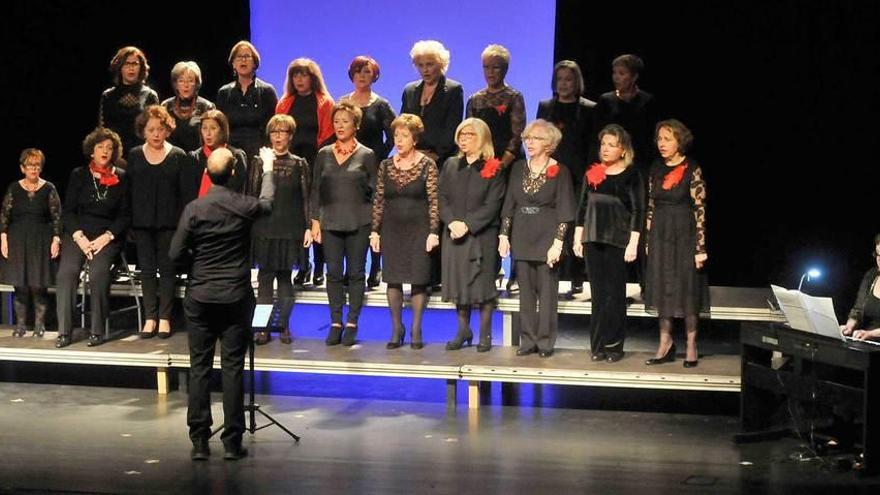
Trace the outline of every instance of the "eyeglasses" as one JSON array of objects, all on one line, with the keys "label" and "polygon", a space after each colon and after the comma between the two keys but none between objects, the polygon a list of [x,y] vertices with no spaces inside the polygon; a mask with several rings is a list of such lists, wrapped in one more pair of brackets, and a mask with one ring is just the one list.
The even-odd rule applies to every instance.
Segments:
[{"label": "eyeglasses", "polygon": [[123,66],[128,67],[139,67],[141,64],[139,60],[134,60],[136,61],[125,61],[123,64]]},{"label": "eyeglasses", "polygon": [[529,135],[527,135],[522,137],[523,141],[539,141],[543,142],[548,140],[548,138],[541,136]]},{"label": "eyeglasses", "polygon": [[473,132],[465,131],[463,131],[459,133],[459,138],[473,138],[477,137],[477,133]]},{"label": "eyeglasses", "polygon": [[39,163],[26,163],[21,166],[26,169],[36,169],[38,170],[42,168],[42,165]]},{"label": "eyeglasses", "polygon": [[239,54],[234,56],[234,59],[237,60],[248,60],[253,58],[254,57],[250,54],[246,53],[247,54]]}]

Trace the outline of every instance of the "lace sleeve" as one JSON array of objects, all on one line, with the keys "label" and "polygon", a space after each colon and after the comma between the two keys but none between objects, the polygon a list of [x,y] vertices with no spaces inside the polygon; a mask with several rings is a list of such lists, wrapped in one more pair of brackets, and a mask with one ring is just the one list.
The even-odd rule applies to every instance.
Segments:
[{"label": "lace sleeve", "polygon": [[510,118],[512,136],[506,148],[506,150],[515,156],[519,154],[522,144],[521,136],[525,128],[526,117],[525,116],[525,106],[524,99],[521,93],[515,93],[512,98],[510,103],[511,107]]},{"label": "lace sleeve", "polygon": [[374,232],[380,232],[381,227],[384,214],[385,204],[384,198],[385,180],[387,160],[381,163],[378,170],[373,200],[372,214],[371,231]]},{"label": "lace sleeve", "polygon": [[556,231],[555,239],[564,242],[569,228],[569,223],[565,222],[558,224]]},{"label": "lace sleeve", "polygon": [[426,188],[428,199],[430,226],[429,233],[439,235],[440,231],[439,200],[439,174],[437,166],[432,160],[428,159],[427,165]]},{"label": "lace sleeve", "polygon": [[509,216],[502,217],[501,227],[499,235],[510,236],[511,231],[512,227],[513,218]]},{"label": "lace sleeve", "polygon": [[9,225],[13,203],[13,197],[11,188],[8,188],[3,198],[2,205],[2,209],[0,209],[0,232],[4,233],[8,232]]},{"label": "lace sleeve", "polygon": [[706,187],[702,176],[701,167],[695,167],[690,185],[690,194],[693,202],[694,214],[696,226],[696,254],[706,254],[705,215]]},{"label": "lace sleeve", "polygon": [[58,192],[53,185],[49,191],[48,203],[53,236],[60,237],[62,232],[62,214],[61,201]]}]

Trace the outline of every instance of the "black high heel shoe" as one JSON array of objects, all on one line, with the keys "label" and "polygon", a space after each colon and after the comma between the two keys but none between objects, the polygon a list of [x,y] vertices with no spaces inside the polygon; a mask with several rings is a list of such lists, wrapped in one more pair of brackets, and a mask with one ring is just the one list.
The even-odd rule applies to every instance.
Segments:
[{"label": "black high heel shoe", "polygon": [[255,333],[254,340],[255,345],[264,345],[271,341],[270,331],[266,330],[262,330]]},{"label": "black high heel shoe", "polygon": [[471,330],[467,328],[467,333],[460,331],[458,332],[453,340],[446,343],[446,350],[458,350],[463,348],[465,341],[469,347],[472,344],[473,334]]},{"label": "black high heel shoe", "polygon": [[477,346],[476,350],[481,353],[490,351],[492,347],[491,334],[483,335],[483,332],[481,330],[480,340]]},{"label": "black high heel shoe", "polygon": [[325,340],[325,344],[328,346],[334,346],[340,344],[343,331],[342,325],[335,324],[331,326],[328,335]]},{"label": "black high heel shoe", "polygon": [[683,367],[686,368],[694,368],[698,366],[698,364],[699,360],[687,361],[689,360],[684,360],[683,363]]},{"label": "black high heel shoe", "polygon": [[416,329],[414,328],[411,333],[411,341],[410,345],[411,349],[418,350],[422,349],[424,346],[422,339],[422,334],[421,329]]},{"label": "black high heel shoe", "polygon": [[307,281],[311,278],[311,272],[312,274],[311,267],[307,269],[303,269],[299,270],[296,276],[294,277],[293,281],[293,285],[300,288],[304,286]]},{"label": "black high heel shoe", "polygon": [[12,337],[19,338],[20,338],[25,336],[27,332],[27,328],[22,326],[20,327],[18,326],[13,330]]},{"label": "black high heel shoe", "polygon": [[659,358],[651,358],[646,360],[645,363],[647,365],[656,365],[668,362],[673,362],[675,359],[676,347],[674,342],[667,351],[665,355]]},{"label": "black high heel shoe", "polygon": [[600,350],[591,354],[591,361],[595,362],[604,361],[607,359],[607,355],[604,351]]},{"label": "black high heel shoe", "polygon": [[104,339],[102,335],[96,334],[91,334],[88,339],[87,347],[94,347],[102,345],[104,343]]},{"label": "black high heel shoe", "polygon": [[392,340],[386,343],[386,349],[396,349],[403,346],[405,333],[406,332],[405,328],[402,324],[399,328],[394,330],[392,334]]},{"label": "black high heel shoe", "polygon": [[346,325],[342,336],[341,341],[342,345],[347,346],[352,346],[356,343],[356,339],[358,328],[356,325]]},{"label": "black high heel shoe", "polygon": [[60,335],[56,338],[55,347],[58,348],[63,348],[69,346],[71,343],[71,336],[69,335]]}]

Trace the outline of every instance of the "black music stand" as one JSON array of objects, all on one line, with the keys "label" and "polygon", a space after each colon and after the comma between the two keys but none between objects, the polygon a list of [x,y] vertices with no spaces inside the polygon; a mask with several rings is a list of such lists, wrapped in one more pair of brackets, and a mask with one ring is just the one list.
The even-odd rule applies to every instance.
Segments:
[{"label": "black music stand", "polygon": [[[249,425],[245,430],[253,435],[257,431],[275,425],[291,437],[295,442],[299,442],[300,437],[291,431],[281,423],[269,414],[262,410],[260,405],[255,403],[255,356],[255,345],[253,335],[253,330],[265,330],[268,326],[270,320],[273,315],[277,318],[278,308],[274,305],[258,304],[255,310],[254,317],[252,323],[252,330],[248,345],[248,354],[250,373],[250,386],[248,403],[244,405],[244,410],[249,413]],[[270,422],[260,426],[256,426],[256,414],[259,413]],[[224,428],[220,426],[210,433],[212,437]],[[259,310],[261,306],[271,306],[271,310],[267,312]]]}]

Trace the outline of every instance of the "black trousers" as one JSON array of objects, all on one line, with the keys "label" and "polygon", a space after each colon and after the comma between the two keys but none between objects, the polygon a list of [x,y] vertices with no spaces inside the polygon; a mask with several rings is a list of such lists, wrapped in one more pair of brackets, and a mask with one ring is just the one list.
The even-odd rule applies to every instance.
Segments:
[{"label": "black trousers", "polygon": [[190,367],[187,420],[192,441],[209,438],[213,422],[211,413],[210,392],[210,380],[216,344],[219,339],[221,346],[221,358],[224,422],[224,430],[221,437],[225,445],[239,445],[245,429],[244,400],[244,362],[251,334],[251,324],[255,303],[253,295],[249,293],[244,300],[233,303],[203,303],[187,297],[184,302],[191,362]]},{"label": "black trousers", "polygon": [[[71,335],[73,324],[73,312],[76,302],[76,296],[81,269],[87,260],[84,254],[69,235],[63,235],[62,241],[59,270],[56,279],[57,284],[56,303],[59,335]],[[91,335],[104,335],[106,319],[110,312],[109,297],[109,292],[111,280],[110,271],[113,264],[118,258],[122,243],[114,239],[89,261],[89,288],[91,308]]]},{"label": "black trousers", "polygon": [[591,351],[596,352],[608,348],[622,350],[625,337],[626,303],[626,286],[627,268],[624,258],[624,249],[607,244],[590,242],[585,244],[585,249],[591,293],[592,313],[590,320]]},{"label": "black trousers", "polygon": [[[557,319],[559,272],[559,263],[551,269],[545,262],[535,261],[516,261],[515,265],[520,289],[520,312],[521,348],[531,348],[536,347],[541,351],[549,351],[553,349],[557,335]],[[540,311],[537,310],[540,303]]]},{"label": "black trousers", "polygon": [[363,303],[365,288],[365,270],[367,251],[369,244],[369,237],[370,225],[363,225],[356,231],[334,231],[326,230],[322,231],[325,259],[327,266],[327,289],[332,323],[342,324],[342,308],[345,302],[345,289],[343,285],[343,279],[347,268],[349,309],[346,322],[357,324]]},{"label": "black trousers", "polygon": [[[141,272],[144,308],[144,316],[146,320],[171,319],[174,301],[175,267],[168,254],[174,229],[133,229],[137,250],[138,262]],[[159,276],[157,280],[157,271]]]}]

